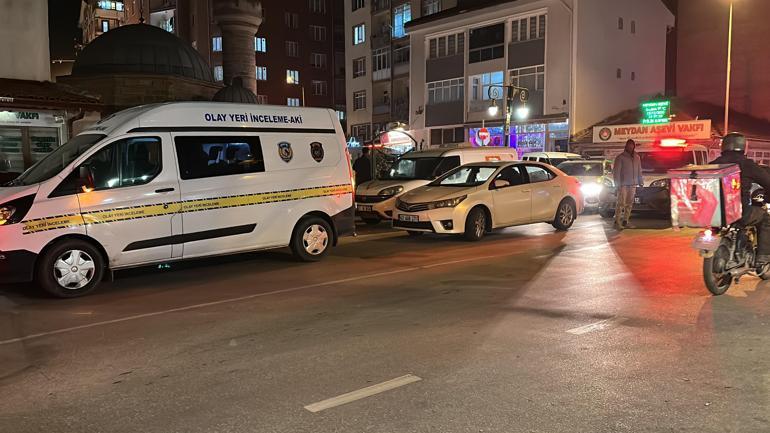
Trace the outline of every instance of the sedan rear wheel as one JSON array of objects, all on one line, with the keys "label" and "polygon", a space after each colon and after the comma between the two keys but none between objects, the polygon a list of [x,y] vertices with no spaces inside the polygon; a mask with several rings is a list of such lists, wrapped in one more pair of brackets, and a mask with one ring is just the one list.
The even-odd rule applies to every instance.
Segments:
[{"label": "sedan rear wheel", "polygon": [[554,228],[560,231],[567,231],[573,224],[576,217],[576,207],[573,201],[565,199],[559,205],[553,224]]}]

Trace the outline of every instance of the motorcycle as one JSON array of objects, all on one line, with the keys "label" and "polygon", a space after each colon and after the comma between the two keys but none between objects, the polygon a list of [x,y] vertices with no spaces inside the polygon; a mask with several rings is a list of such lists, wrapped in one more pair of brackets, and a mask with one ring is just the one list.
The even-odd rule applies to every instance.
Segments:
[{"label": "motorcycle", "polygon": [[[757,229],[753,226],[743,226],[739,222],[719,229],[716,233],[710,229],[703,231],[697,235],[692,245],[700,254],[703,258],[703,271],[704,281],[709,291],[714,295],[722,295],[744,275],[753,275],[765,280],[770,279],[770,264],[758,265],[755,260],[758,243]],[[752,194],[752,206],[760,206],[768,212],[768,207],[764,200],[764,190],[755,190]]]}]

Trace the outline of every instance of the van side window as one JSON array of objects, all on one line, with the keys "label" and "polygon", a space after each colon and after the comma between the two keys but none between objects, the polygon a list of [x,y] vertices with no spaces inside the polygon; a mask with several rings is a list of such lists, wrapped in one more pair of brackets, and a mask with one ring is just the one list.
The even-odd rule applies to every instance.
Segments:
[{"label": "van side window", "polygon": [[443,158],[435,170],[434,176],[438,177],[442,175],[452,169],[460,166],[460,156],[449,156]]},{"label": "van side window", "polygon": [[265,168],[260,139],[255,136],[214,136],[210,137],[190,136],[176,136],[175,143],[179,165],[181,178],[185,180],[263,172]]},{"label": "van side window", "polygon": [[543,167],[527,165],[526,168],[529,178],[530,183],[545,182],[550,180],[554,178],[554,175],[549,171],[543,168]]},{"label": "van side window", "polygon": [[57,187],[51,196],[59,196],[78,193],[80,167],[87,167],[90,171],[94,190],[104,190],[124,187],[144,185],[152,181],[162,171],[161,152],[161,139],[156,137],[136,137],[113,142],[98,151],[77,168]]}]

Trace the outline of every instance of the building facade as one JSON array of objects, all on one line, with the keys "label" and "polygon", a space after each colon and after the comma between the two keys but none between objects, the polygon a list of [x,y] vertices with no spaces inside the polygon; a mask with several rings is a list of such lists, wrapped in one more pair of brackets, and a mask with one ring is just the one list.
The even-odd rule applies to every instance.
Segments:
[{"label": "building facade", "polygon": [[[260,103],[279,105],[303,105],[338,109],[340,118],[345,118],[344,82],[339,78],[344,76],[343,49],[338,38],[335,45],[335,36],[342,28],[343,20],[341,2],[333,0],[261,0],[263,19],[247,49],[237,47],[240,54],[253,56],[255,70],[249,75],[256,83],[243,82],[245,87],[255,89]],[[223,35],[221,26],[217,21],[213,0],[126,0],[122,1],[90,1],[86,10],[92,11],[87,15],[100,16],[120,12],[124,19],[116,25],[133,24],[142,21],[170,32],[192,45],[210,65],[216,81],[225,84]],[[92,32],[84,27],[84,43],[90,42]],[[95,36],[101,28],[97,24]]]},{"label": "building facade", "polygon": [[[674,17],[660,0],[555,0],[483,1],[461,0],[459,6],[412,22],[407,26],[410,37],[412,58],[410,75],[411,101],[410,124],[414,134],[432,145],[481,145],[477,133],[483,126],[491,133],[490,145],[517,147],[520,152],[566,150],[572,133],[589,127],[612,114],[637,106],[640,101],[665,91],[666,36],[668,28],[674,25]],[[526,88],[529,94],[527,119],[513,117],[507,143],[504,138],[503,85],[513,85]],[[494,100],[501,108],[496,116],[490,116],[488,109]]]},{"label": "building facade", "polygon": [[410,117],[410,45],[406,27],[408,22],[419,17],[432,15],[457,6],[457,0],[344,0],[346,41],[345,60],[347,79],[348,134],[362,142],[369,141],[394,122],[409,123]]}]

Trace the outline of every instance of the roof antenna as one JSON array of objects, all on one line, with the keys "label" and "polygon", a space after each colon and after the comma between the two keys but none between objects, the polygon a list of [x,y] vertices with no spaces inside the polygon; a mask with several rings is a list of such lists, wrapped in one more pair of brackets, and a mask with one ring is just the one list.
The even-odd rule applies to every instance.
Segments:
[{"label": "roof antenna", "polygon": [[144,5],[144,1],[142,0],[140,0],[140,7],[139,5],[140,13],[140,17],[139,21],[142,25],[145,21],[144,16],[143,17],[144,12],[143,5]]}]

